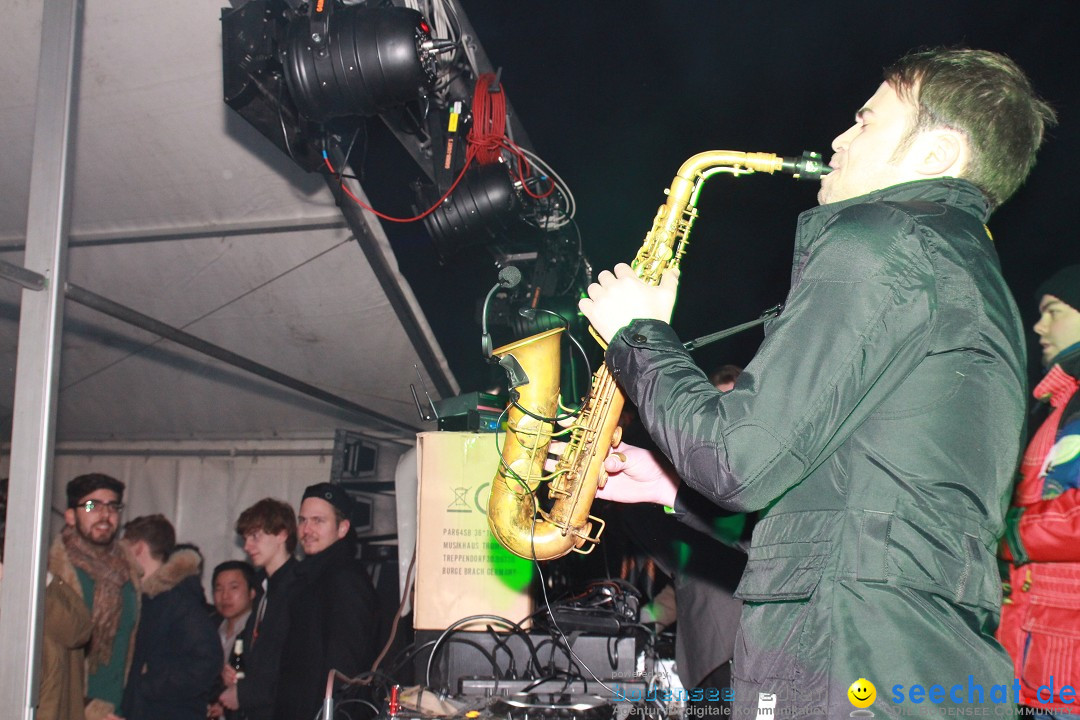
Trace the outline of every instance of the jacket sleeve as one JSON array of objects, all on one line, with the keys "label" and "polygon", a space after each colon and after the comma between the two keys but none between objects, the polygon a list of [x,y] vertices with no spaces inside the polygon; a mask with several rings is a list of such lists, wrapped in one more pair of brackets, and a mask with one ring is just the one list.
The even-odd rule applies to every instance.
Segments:
[{"label": "jacket sleeve", "polygon": [[1006,519],[1006,530],[1005,539],[1011,559],[1015,564],[1020,565],[1030,562],[1080,562],[1080,490],[1070,489],[1057,497],[1023,507],[1013,507]]},{"label": "jacket sleeve", "polygon": [[[150,668],[141,684],[145,696],[159,703],[190,701],[193,696],[201,692],[209,699],[216,680],[220,675],[224,661],[220,640],[212,621],[200,604],[186,597],[177,599],[176,618],[170,634],[174,642],[167,652],[156,654],[156,667]],[[140,668],[133,667],[131,673],[140,672]]]},{"label": "jacket sleeve", "polygon": [[613,374],[635,404],[650,435],[675,466],[683,481],[725,508],[740,511],[760,510],[782,495],[828,457],[927,354],[936,301],[933,269],[913,222],[902,210],[885,202],[853,206],[837,213],[810,245],[797,272],[783,312],[769,327],[765,340],[731,391],[722,394],[712,386],[666,323],[638,319],[618,332],[610,345],[605,359]]},{"label": "jacket sleeve", "polygon": [[1014,560],[1018,565],[1028,562],[1080,562],[1080,463],[1080,419],[1070,418],[1058,431],[1058,436],[1050,452],[1043,488],[1044,496],[1054,495],[1031,505],[1011,508],[1006,518],[1005,557]]},{"label": "jacket sleeve", "polygon": [[249,639],[245,644],[245,648],[250,648],[245,657],[245,677],[237,682],[237,691],[240,708],[249,715],[272,713],[275,701],[282,649],[288,629],[288,594],[282,591],[269,598],[258,639],[256,643],[250,642],[256,622],[256,612],[252,612],[245,629],[245,637]]},{"label": "jacket sleeve", "polygon": [[61,647],[71,649],[82,647],[89,642],[93,627],[89,610],[77,592],[59,578],[55,577],[47,586],[44,595],[44,632]]},{"label": "jacket sleeve", "polygon": [[329,607],[331,622],[327,624],[325,643],[328,664],[327,671],[335,669],[350,678],[370,670],[380,649],[378,645],[381,635],[381,617],[374,588],[364,571],[358,565],[353,572],[336,573],[330,590]]},{"label": "jacket sleeve", "polygon": [[745,551],[745,538],[748,522],[747,514],[723,510],[705,496],[683,484],[679,489],[672,511],[675,518],[690,528],[730,547]]},{"label": "jacket sleeve", "polygon": [[[84,680],[80,671],[77,676],[72,672],[71,653],[89,642],[92,629],[89,611],[82,599],[73,589],[57,577],[53,578],[44,590],[44,634],[42,646],[39,701],[37,718],[61,718],[61,708],[75,697],[81,702],[85,694]],[[80,651],[77,667],[83,666]]]}]

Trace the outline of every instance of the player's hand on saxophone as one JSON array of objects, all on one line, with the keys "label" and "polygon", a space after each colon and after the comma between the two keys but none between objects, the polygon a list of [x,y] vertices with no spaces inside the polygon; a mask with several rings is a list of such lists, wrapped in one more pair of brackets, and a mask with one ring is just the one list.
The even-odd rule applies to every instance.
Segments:
[{"label": "player's hand on saxophone", "polygon": [[635,503],[648,502],[672,507],[681,482],[669,462],[658,453],[622,442],[611,450],[605,462],[604,469],[607,476],[606,484],[597,491],[596,497],[622,503]]},{"label": "player's hand on saxophone", "polygon": [[670,321],[677,293],[679,272],[676,268],[665,271],[659,285],[648,285],[639,278],[628,264],[620,263],[612,271],[602,271],[595,282],[588,286],[588,297],[579,301],[579,308],[599,335],[607,342],[623,327],[636,319],[652,319]]}]

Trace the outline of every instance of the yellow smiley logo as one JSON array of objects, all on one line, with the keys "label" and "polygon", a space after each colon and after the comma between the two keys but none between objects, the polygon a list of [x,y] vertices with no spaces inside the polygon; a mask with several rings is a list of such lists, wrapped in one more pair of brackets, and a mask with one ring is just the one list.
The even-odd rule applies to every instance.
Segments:
[{"label": "yellow smiley logo", "polygon": [[860,678],[848,688],[848,697],[853,706],[860,708],[866,708],[873,704],[876,697],[876,688],[872,683],[864,678]]}]

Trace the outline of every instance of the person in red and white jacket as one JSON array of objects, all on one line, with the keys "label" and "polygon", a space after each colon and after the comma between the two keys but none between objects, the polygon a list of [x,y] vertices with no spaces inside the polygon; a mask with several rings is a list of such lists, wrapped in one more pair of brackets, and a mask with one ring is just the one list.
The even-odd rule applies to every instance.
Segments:
[{"label": "person in red and white jacket", "polygon": [[1062,268],[1038,289],[1040,319],[1035,325],[1047,372],[1032,394],[1049,413],[1033,436],[1024,454],[1001,548],[1001,556],[1008,566],[1003,609],[997,637],[1013,658],[1015,675],[1020,680],[1020,702],[1037,710],[1037,717],[1072,717],[1080,714],[1080,392],[1080,264]]}]

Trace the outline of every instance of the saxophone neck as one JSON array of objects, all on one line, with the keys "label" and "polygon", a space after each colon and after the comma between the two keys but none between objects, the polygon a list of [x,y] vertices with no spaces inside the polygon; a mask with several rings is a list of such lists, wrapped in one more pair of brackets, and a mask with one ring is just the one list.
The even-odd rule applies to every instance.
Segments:
[{"label": "saxophone neck", "polygon": [[784,169],[784,158],[770,153],[745,152],[725,150],[715,150],[696,154],[684,162],[677,173],[677,178],[682,178],[696,185],[699,179],[706,171],[714,168],[721,172],[727,172],[738,175],[756,172],[763,172],[771,174]]}]

